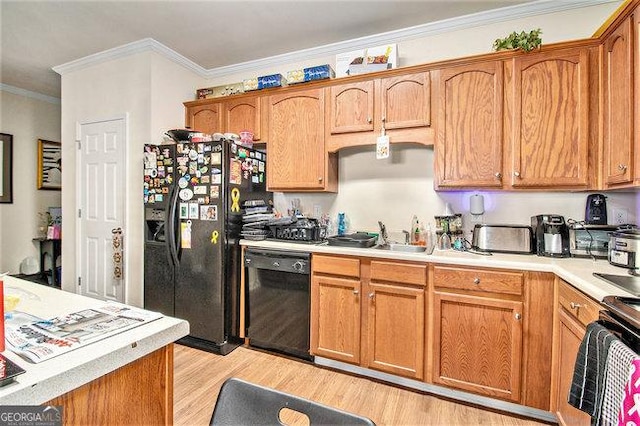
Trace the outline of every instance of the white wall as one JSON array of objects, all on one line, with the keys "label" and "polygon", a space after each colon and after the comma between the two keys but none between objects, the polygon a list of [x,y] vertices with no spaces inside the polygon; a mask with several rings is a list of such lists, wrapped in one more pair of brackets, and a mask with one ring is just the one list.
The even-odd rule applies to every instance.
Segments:
[{"label": "white wall", "polygon": [[0,204],[0,272],[20,273],[20,262],[27,257],[34,257],[39,261],[38,245],[31,240],[39,236],[38,229],[40,222],[39,212],[45,212],[49,207],[61,207],[61,191],[45,190],[37,190],[37,153],[38,139],[60,141],[60,105],[45,101],[0,90],[0,132],[13,135],[13,204]]},{"label": "white wall", "polygon": [[[164,59],[154,52],[146,52],[129,56],[62,75],[62,124],[63,156],[66,164],[71,165],[63,170],[63,190],[62,205],[64,210],[74,212],[78,210],[75,176],[76,153],[75,146],[76,123],[107,119],[128,113],[127,158],[127,212],[124,230],[126,263],[125,270],[125,302],[142,307],[143,299],[143,219],[142,186],[143,179],[142,160],[143,144],[148,143],[160,143],[162,133],[173,127],[183,127],[184,113],[182,102],[193,97],[192,87],[202,85],[203,80],[181,66]],[[63,289],[76,292],[76,224],[75,215],[68,215],[70,219],[64,221],[63,230],[65,237],[63,244]]]},{"label": "white wall", "polygon": [[[468,212],[468,197],[472,192],[435,192],[433,188],[433,149],[408,144],[403,146],[392,145],[392,157],[386,161],[375,161],[374,147],[341,150],[339,154],[339,194],[275,194],[276,206],[285,211],[293,198],[299,198],[305,211],[313,213],[316,205],[334,219],[339,211],[346,212],[352,230],[377,230],[377,220],[385,222],[389,230],[408,229],[413,214],[417,214],[420,220],[433,223],[433,216],[443,214],[446,202],[450,202],[456,212]],[[398,42],[399,66],[406,66],[471,55],[489,53],[495,39],[516,31],[541,28],[543,44],[590,37],[618,7],[619,1],[565,12],[534,16]],[[494,192],[485,194],[487,214],[481,220],[491,223],[529,223],[531,216],[540,213],[555,213],[578,219],[584,219],[586,193]],[[259,71],[245,72],[209,80],[209,86],[238,82],[245,78],[279,72],[284,74],[291,69],[326,63],[335,65],[335,55],[291,64],[284,64]],[[632,193],[608,193],[609,213],[614,206],[629,209],[629,222],[636,222],[636,199]],[[472,229],[471,216],[465,215],[465,228]]]}]

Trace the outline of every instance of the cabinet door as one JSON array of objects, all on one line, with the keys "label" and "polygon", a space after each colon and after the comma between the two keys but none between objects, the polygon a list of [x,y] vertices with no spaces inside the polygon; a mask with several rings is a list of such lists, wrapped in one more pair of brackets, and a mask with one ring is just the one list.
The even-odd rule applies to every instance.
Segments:
[{"label": "cabinet door", "polygon": [[557,417],[560,424],[567,425],[589,425],[591,422],[591,417],[587,414],[570,405],[567,401],[573,375],[573,371],[579,346],[585,333],[585,328],[563,310],[565,309],[559,308],[558,313],[559,324],[558,331],[558,339],[559,343],[556,347],[557,354],[554,358],[557,360],[555,373],[557,376],[555,393],[556,397],[555,404]]},{"label": "cabinet door", "polygon": [[612,185],[630,183],[634,177],[633,168],[633,119],[633,54],[632,21],[630,17],[617,28],[605,41],[603,46],[604,54],[603,62],[604,124],[604,151],[605,155],[604,170],[605,181],[606,185]]},{"label": "cabinet door", "polygon": [[502,62],[497,61],[488,62],[440,70],[438,81],[438,113],[436,147],[436,184],[439,188],[452,187],[502,187],[502,115],[503,93]]},{"label": "cabinet door", "polygon": [[278,95],[269,96],[269,135],[267,145],[269,154],[267,158],[268,166],[267,179],[269,190],[288,189],[323,189],[325,182],[325,170],[326,156],[324,144],[324,93],[322,89],[316,89]]},{"label": "cabinet door", "polygon": [[186,126],[193,130],[208,134],[219,132],[223,132],[222,119],[222,110],[220,102],[190,107],[186,108]]},{"label": "cabinet door", "polygon": [[368,305],[367,356],[368,367],[379,370],[420,380],[423,380],[424,352],[424,289],[397,285],[379,284],[371,283],[368,287],[367,301]]},{"label": "cabinet door", "polygon": [[253,141],[257,141],[261,139],[260,130],[261,132],[261,124],[260,97],[248,97],[224,102],[225,116],[225,131],[238,134],[242,131],[246,130],[251,131],[254,135]]},{"label": "cabinet door", "polygon": [[430,107],[430,84],[429,73],[418,73],[380,79],[380,107],[381,115],[380,119],[384,122],[384,127],[389,130],[394,129],[398,129],[429,126],[431,114]]},{"label": "cabinet door", "polygon": [[589,102],[588,49],[577,48],[556,52],[548,52],[519,56],[513,60],[513,86],[510,90],[512,109],[507,115],[508,125],[511,130],[512,152],[511,165],[511,186],[516,187],[547,187],[586,188],[588,184]]},{"label": "cabinet door", "polygon": [[522,348],[522,302],[439,292],[434,292],[434,341],[433,345],[434,367],[434,382],[448,386],[518,403],[520,399]]},{"label": "cabinet door", "polygon": [[360,359],[360,322],[361,318],[360,307],[360,280],[320,276],[313,276],[312,281],[311,312],[311,354],[359,365]]},{"label": "cabinet door", "polygon": [[330,112],[329,117],[331,134],[362,132],[372,132],[374,128],[373,122],[374,106],[374,85],[373,80],[333,86],[330,89]]}]

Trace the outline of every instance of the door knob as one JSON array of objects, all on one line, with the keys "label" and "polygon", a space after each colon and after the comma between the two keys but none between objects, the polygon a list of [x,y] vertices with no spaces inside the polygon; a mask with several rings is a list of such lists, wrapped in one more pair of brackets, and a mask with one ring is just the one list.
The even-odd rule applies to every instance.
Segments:
[{"label": "door knob", "polygon": [[353,293],[354,295],[358,295],[359,294],[359,290],[355,289],[354,288]]},{"label": "door knob", "polygon": [[516,177],[520,177],[520,172],[516,171],[514,173],[515,178]]},{"label": "door knob", "polygon": [[372,122],[372,118],[370,117],[367,118],[367,123],[371,124]]},{"label": "door knob", "polygon": [[522,317],[523,316],[519,313],[515,313],[515,318],[516,320],[520,320]]},{"label": "door knob", "polygon": [[368,294],[368,297],[373,300],[375,296],[375,293],[372,292]]},{"label": "door knob", "polygon": [[618,167],[619,170],[621,171],[625,171],[627,168],[627,166],[623,164],[619,164]]},{"label": "door knob", "polygon": [[502,174],[500,172],[496,172],[494,176],[498,179],[500,180],[502,178]]},{"label": "door knob", "polygon": [[476,277],[473,281],[473,283],[477,285],[480,284],[480,279]]}]

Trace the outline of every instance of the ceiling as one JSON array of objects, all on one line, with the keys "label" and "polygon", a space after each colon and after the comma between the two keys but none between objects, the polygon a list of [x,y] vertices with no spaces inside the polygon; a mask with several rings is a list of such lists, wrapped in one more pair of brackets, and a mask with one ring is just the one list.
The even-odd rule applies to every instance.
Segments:
[{"label": "ceiling", "polygon": [[0,0],[0,83],[55,97],[60,97],[60,76],[50,68],[93,54],[145,38],[153,38],[206,69],[210,69],[273,56],[469,14],[529,2],[525,0],[484,1],[480,0],[376,0],[354,0],[240,1],[226,0],[192,1],[188,0],[158,1],[150,0],[128,1],[91,0],[87,1],[54,0],[44,1],[16,1]]}]

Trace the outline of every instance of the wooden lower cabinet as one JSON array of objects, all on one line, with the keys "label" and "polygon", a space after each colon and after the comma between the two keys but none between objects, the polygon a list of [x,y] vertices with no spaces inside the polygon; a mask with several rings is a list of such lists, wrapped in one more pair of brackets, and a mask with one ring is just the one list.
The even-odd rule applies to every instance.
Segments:
[{"label": "wooden lower cabinet", "polygon": [[394,374],[422,380],[424,376],[424,289],[394,284],[370,284],[367,296],[368,310],[366,367]]},{"label": "wooden lower cabinet", "polygon": [[437,322],[434,328],[434,382],[492,397],[518,402],[520,398],[522,347],[522,320],[523,302],[442,292],[434,292],[434,317]]},{"label": "wooden lower cabinet", "polygon": [[360,359],[360,341],[361,337],[360,330],[361,317],[360,302],[360,289],[361,285],[358,279],[314,275],[312,279],[311,310],[311,350],[312,354],[359,365]]},{"label": "wooden lower cabinet", "polygon": [[126,424],[169,425],[173,424],[173,344],[170,344],[72,391],[48,401],[43,405],[63,405],[63,423],[77,425],[121,425]]},{"label": "wooden lower cabinet", "polygon": [[[385,262],[362,259],[314,255],[312,260],[311,333],[311,353],[315,355],[420,380],[424,378],[424,348],[425,336],[424,329],[425,305],[426,265],[392,262]],[[393,276],[404,281],[394,283]],[[407,285],[407,281],[420,283]]]},{"label": "wooden lower cabinet", "polygon": [[552,391],[551,404],[560,424],[567,425],[589,425],[592,417],[568,404],[567,399],[573,375],[573,371],[578,350],[585,333],[587,324],[598,319],[600,305],[562,280],[558,280],[557,287],[557,308],[555,321],[554,344],[554,354],[552,362],[553,373],[552,378]]}]

